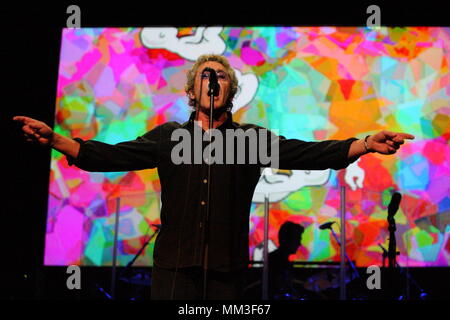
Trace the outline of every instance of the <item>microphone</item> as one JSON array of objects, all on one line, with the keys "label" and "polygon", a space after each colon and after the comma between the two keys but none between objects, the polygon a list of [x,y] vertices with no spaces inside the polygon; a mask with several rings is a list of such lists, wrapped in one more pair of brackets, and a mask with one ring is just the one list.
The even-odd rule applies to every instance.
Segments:
[{"label": "microphone", "polygon": [[203,74],[205,72],[209,72],[209,85],[208,96],[211,96],[211,92],[216,98],[219,94],[220,88],[220,84],[219,86],[217,75],[214,69],[207,67],[203,70]]},{"label": "microphone", "polygon": [[331,226],[336,222],[328,222],[326,223],[325,223],[319,226],[319,228],[323,230],[327,229],[331,229]]},{"label": "microphone", "polygon": [[399,205],[401,201],[402,196],[401,195],[399,192],[395,192],[392,196],[391,200],[388,206],[388,218],[393,218],[398,210],[399,209]]}]

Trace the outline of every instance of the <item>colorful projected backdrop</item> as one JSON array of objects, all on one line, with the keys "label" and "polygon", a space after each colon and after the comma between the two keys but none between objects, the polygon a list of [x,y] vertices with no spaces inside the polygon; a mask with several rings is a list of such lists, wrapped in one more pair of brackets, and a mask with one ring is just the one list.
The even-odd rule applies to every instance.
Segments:
[{"label": "colorful projected backdrop", "polygon": [[[112,143],[134,139],[157,125],[169,121],[185,122],[190,113],[184,91],[185,75],[197,57],[204,53],[225,54],[238,74],[240,90],[235,102],[234,117],[236,121],[253,123],[277,130],[286,137],[306,140],[343,139],[353,136],[360,137],[385,129],[412,133],[417,137],[394,156],[367,155],[347,169],[339,171],[283,171],[274,176],[263,176],[257,190],[274,190],[270,197],[270,249],[278,245],[277,232],[282,223],[289,220],[300,223],[305,227],[302,245],[293,259],[305,261],[339,261],[339,247],[329,233],[317,227],[324,222],[339,221],[339,186],[345,185],[347,192],[347,252],[359,267],[381,263],[381,244],[387,248],[388,238],[386,216],[391,194],[396,189],[404,195],[396,218],[399,264],[414,266],[450,266],[450,201],[449,197],[450,77],[450,28],[399,28],[373,30],[362,28],[310,27],[200,28],[119,28],[63,30],[59,73],[55,130],[63,135]],[[88,173],[67,165],[66,158],[54,150],[52,158],[45,255],[45,265],[111,265],[116,197],[121,196],[118,260],[121,265],[128,263],[155,230],[149,225],[159,223],[159,197],[160,187],[156,170],[110,173]],[[260,258],[264,212],[261,195],[255,194],[250,221],[250,255],[256,259]],[[153,239],[135,265],[152,265]],[[338,223],[333,229],[339,234]]]}]

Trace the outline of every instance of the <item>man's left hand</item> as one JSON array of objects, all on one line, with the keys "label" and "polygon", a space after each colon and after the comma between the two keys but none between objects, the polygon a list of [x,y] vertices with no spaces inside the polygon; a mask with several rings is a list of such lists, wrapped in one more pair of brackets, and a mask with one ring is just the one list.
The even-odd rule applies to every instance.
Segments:
[{"label": "man's left hand", "polygon": [[388,155],[391,154],[395,154],[396,152],[404,142],[405,139],[412,139],[416,138],[413,135],[405,133],[392,132],[384,130],[374,135],[369,136],[367,140],[367,144],[370,151]]}]

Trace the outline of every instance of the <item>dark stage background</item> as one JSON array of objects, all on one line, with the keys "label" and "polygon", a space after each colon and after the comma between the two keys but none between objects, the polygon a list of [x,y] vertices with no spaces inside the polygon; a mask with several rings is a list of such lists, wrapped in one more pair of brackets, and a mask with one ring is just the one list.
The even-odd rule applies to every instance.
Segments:
[{"label": "dark stage background", "polygon": [[[53,125],[61,31],[65,26],[68,15],[65,10],[69,4],[14,4],[2,5],[1,19],[3,44],[0,50],[1,60],[2,91],[1,126],[2,132],[3,186],[1,210],[1,284],[0,297],[6,299],[38,299],[47,298],[66,299],[105,298],[94,284],[109,289],[110,270],[106,268],[86,268],[82,278],[82,290],[66,290],[65,283],[67,276],[65,267],[43,267],[43,258],[48,192],[50,150],[30,145],[22,140],[20,130],[11,120],[14,115],[26,115]],[[236,4],[215,5],[211,14],[202,3],[167,5],[172,11],[168,16],[150,14],[160,10],[153,5],[148,4],[148,10],[142,10],[142,5],[125,2],[121,4],[115,2],[111,4],[97,5],[78,3],[82,11],[81,27],[170,25],[183,26],[220,24],[231,25],[363,25],[367,17],[365,10],[370,3],[323,5],[307,6],[302,3],[295,5],[295,10],[286,4],[283,8],[274,8],[275,4],[267,5],[261,3],[253,8],[242,8]],[[382,24],[390,26],[448,26],[448,6],[443,8],[443,2],[427,3],[405,2],[386,5],[378,3],[382,10]],[[449,285],[450,273],[448,268],[410,268],[410,272],[429,293],[430,297],[439,299],[450,298]],[[253,280],[260,276],[254,270]],[[148,296],[148,289],[144,289],[144,295]]]}]

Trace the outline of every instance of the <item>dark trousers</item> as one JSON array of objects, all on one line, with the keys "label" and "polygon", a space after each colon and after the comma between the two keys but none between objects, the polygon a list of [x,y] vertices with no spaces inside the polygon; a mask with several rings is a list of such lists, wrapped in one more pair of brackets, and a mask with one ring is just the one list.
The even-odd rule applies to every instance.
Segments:
[{"label": "dark trousers", "polygon": [[[151,300],[203,300],[203,293],[204,273],[202,267],[195,267],[179,268],[176,273],[174,269],[165,269],[154,266],[152,270]],[[245,280],[245,271],[220,272],[213,270],[208,270],[207,275],[207,291],[206,300],[237,300],[242,299]],[[173,298],[172,295],[172,288],[173,290]]]}]

